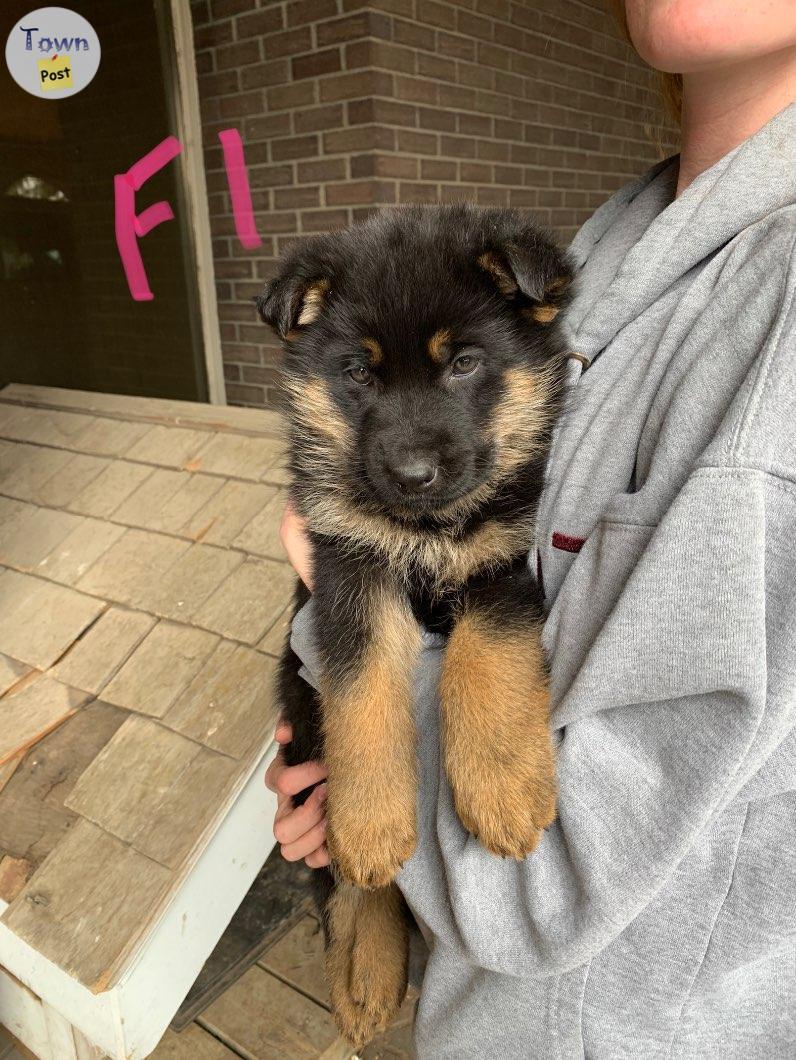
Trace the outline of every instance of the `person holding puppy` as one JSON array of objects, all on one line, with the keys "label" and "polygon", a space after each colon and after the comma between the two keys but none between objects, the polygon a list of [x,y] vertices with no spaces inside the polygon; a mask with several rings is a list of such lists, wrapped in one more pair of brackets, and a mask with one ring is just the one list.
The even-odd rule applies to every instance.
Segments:
[{"label": "person holding puppy", "polygon": [[[732,0],[627,0],[621,14],[640,56],[663,72],[682,117],[682,151],[617,193],[584,226],[569,249],[577,284],[568,316],[570,404],[553,446],[535,534],[547,614],[544,637],[551,670],[552,723],[557,736],[558,817],[534,853],[521,862],[496,859],[469,837],[456,816],[439,756],[436,686],[441,652],[432,646],[424,653],[416,690],[420,791],[418,847],[396,879],[431,948],[414,1033],[419,1058],[679,1056],[693,1058],[782,1058],[796,1052],[796,584],[792,569],[796,527],[796,104],[796,10],[788,0],[773,0],[762,8]],[[325,778],[323,762],[287,768],[277,760],[267,778],[281,800],[274,831],[286,858],[325,866],[323,783],[298,807],[290,798]],[[295,569],[311,589],[312,560],[300,521],[288,510],[282,538]],[[305,619],[294,630],[294,650],[311,660]]]}]

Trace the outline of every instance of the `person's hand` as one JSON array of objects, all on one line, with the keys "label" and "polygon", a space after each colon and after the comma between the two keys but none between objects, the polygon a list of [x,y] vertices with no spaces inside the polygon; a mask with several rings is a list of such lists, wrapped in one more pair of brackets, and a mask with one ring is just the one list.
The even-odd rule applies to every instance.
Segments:
[{"label": "person's hand", "polygon": [[290,499],[285,506],[280,528],[280,538],[291,565],[308,589],[312,590],[312,554],[311,543],[306,531],[306,522],[295,510]]},{"label": "person's hand", "polygon": [[[265,778],[266,787],[277,794],[278,806],[274,824],[274,835],[280,845],[282,856],[287,860],[293,862],[303,859],[311,869],[330,865],[330,857],[325,843],[326,831],[325,805],[326,801],[326,783],[318,783],[326,779],[328,771],[322,762],[314,761],[291,767],[286,766],[281,748],[292,740],[292,726],[280,721],[274,735],[281,749],[268,768]],[[313,784],[318,785],[301,806],[294,806],[292,797]]]}]

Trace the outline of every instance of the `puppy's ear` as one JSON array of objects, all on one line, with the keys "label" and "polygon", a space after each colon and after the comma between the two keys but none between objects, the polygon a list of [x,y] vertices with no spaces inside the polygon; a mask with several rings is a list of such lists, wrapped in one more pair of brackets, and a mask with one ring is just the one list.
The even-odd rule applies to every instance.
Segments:
[{"label": "puppy's ear", "polygon": [[311,323],[320,316],[330,285],[328,279],[322,278],[310,280],[294,274],[281,274],[267,284],[262,295],[256,298],[255,302],[261,319],[272,327],[284,340],[293,332]]},{"label": "puppy's ear", "polygon": [[477,263],[491,278],[500,293],[509,300],[516,302],[523,314],[542,324],[551,323],[566,302],[572,275],[570,267],[564,256],[550,242],[534,229],[529,229],[495,249],[484,252],[477,258]]}]

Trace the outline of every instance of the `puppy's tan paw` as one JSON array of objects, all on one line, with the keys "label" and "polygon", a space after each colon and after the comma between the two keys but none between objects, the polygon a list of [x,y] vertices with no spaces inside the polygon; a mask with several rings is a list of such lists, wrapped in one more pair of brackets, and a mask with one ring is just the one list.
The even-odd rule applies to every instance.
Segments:
[{"label": "puppy's tan paw", "polygon": [[364,893],[346,884],[339,884],[330,906],[331,939],[327,951],[327,974],[334,1017],[341,1034],[357,1048],[362,1047],[396,1016],[406,994],[408,967],[408,933],[402,898],[394,886]]},{"label": "puppy's tan paw", "polygon": [[367,810],[354,814],[332,810],[330,801],[329,825],[327,835],[327,844],[333,861],[339,873],[346,881],[364,889],[381,888],[392,882],[403,864],[414,852],[416,841],[415,807],[398,804],[380,806],[380,813],[370,816]]},{"label": "puppy's tan paw", "polygon": [[536,849],[544,830],[555,820],[555,792],[553,775],[529,779],[513,774],[502,774],[498,768],[487,772],[481,771],[479,776],[460,774],[452,785],[457,813],[465,828],[475,836],[488,851],[499,856],[521,860]]}]

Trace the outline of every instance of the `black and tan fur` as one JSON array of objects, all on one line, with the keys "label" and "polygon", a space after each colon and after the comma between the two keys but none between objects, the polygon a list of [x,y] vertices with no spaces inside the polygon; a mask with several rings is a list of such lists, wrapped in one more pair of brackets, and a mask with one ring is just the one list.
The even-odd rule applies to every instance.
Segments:
[{"label": "black and tan fur", "polygon": [[[335,1015],[344,1034],[359,1046],[400,1007],[406,988],[407,935],[405,909],[393,878],[415,849],[417,778],[411,691],[423,626],[447,636],[440,687],[444,764],[464,826],[496,855],[522,858],[533,851],[555,812],[554,759],[549,729],[546,666],[539,640],[543,598],[527,563],[552,429],[561,404],[563,357],[556,319],[567,297],[570,270],[561,255],[533,224],[516,212],[455,207],[402,209],[377,216],[345,232],[315,237],[290,251],[258,304],[261,316],[282,335],[294,503],[307,521],[314,554],[315,635],[321,660],[318,694],[298,676],[299,661],[286,645],[279,689],[285,716],[294,728],[288,764],[323,756],[328,766],[328,840],[333,870],[315,873],[325,928],[328,976]],[[308,592],[299,585],[295,606],[303,606]]]}]

